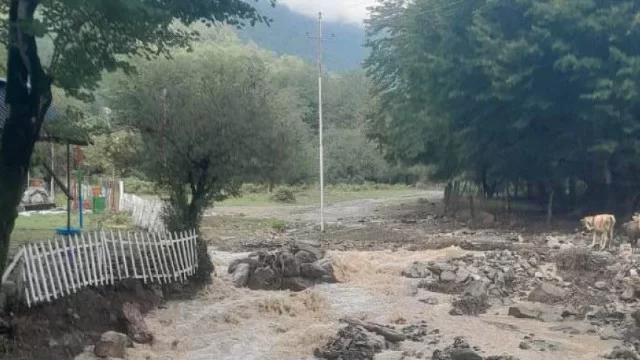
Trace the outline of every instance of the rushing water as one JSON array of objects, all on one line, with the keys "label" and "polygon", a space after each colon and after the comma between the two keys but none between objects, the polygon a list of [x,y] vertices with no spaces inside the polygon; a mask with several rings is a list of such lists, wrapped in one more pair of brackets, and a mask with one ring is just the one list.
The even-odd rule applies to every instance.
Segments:
[{"label": "rushing water", "polygon": [[[428,305],[418,301],[419,296],[410,293],[414,280],[399,277],[400,270],[414,261],[459,256],[464,252],[456,247],[435,251],[413,252],[330,252],[336,263],[336,272],[342,283],[321,285],[301,293],[254,291],[233,288],[225,269],[230,261],[245,254],[210,251],[218,270],[222,269],[208,290],[194,300],[169,303],[165,309],[159,309],[148,315],[147,322],[157,338],[152,347],[139,346],[128,354],[130,359],[248,360],[259,359],[288,360],[312,359],[313,348],[323,344],[339,327],[339,319],[344,316],[356,316],[384,324],[401,317],[409,324],[425,320],[430,328],[439,328],[444,337],[441,347],[450,343],[454,336],[464,335],[472,345],[477,345],[488,355],[509,353],[523,360],[534,359],[550,359],[583,360],[594,359],[614,345],[614,341],[602,341],[592,335],[570,335],[548,329],[557,324],[506,317],[506,308],[492,308],[489,315],[477,317],[449,316],[449,296],[429,293],[440,300],[438,305]],[[549,352],[518,349],[523,336],[534,332],[538,339],[552,340],[561,345],[561,351]],[[426,355],[433,351],[423,344],[410,344],[414,347],[424,347]],[[571,324],[575,328],[585,327],[584,323]]]}]

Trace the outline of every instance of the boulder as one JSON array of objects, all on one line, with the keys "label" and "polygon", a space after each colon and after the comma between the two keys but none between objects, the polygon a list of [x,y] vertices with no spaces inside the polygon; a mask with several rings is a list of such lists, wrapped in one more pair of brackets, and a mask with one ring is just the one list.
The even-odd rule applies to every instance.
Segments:
[{"label": "boulder", "polygon": [[258,261],[256,258],[248,257],[247,258],[237,259],[233,260],[230,264],[228,268],[228,272],[229,274],[233,274],[238,266],[238,265],[243,264],[248,264],[252,269],[258,266]]},{"label": "boulder", "polygon": [[270,267],[266,266],[256,268],[250,275],[247,284],[248,287],[253,290],[270,290],[274,289],[277,281],[277,277],[275,271]]},{"label": "boulder", "polygon": [[300,272],[302,276],[311,279],[322,279],[324,278],[333,279],[334,275],[333,268],[330,261],[326,259],[321,259],[315,262],[311,263],[300,264]]},{"label": "boulder", "polygon": [[401,272],[401,275],[410,278],[426,278],[431,276],[431,272],[428,268],[426,264],[419,262],[415,262]]},{"label": "boulder", "polygon": [[528,301],[537,302],[548,304],[554,304],[563,301],[568,295],[567,290],[547,282],[543,282],[531,291],[528,296]]},{"label": "boulder", "polygon": [[310,251],[304,250],[300,250],[294,254],[294,258],[295,258],[298,264],[300,264],[311,263],[319,259],[319,258],[316,253]]},{"label": "boulder", "polygon": [[280,288],[284,290],[289,290],[295,292],[302,291],[314,285],[316,283],[312,280],[301,277],[286,277],[282,279]]},{"label": "boulder", "polygon": [[109,331],[102,334],[94,349],[94,354],[99,357],[106,358],[125,358],[126,354],[126,348],[132,346],[131,339],[125,334],[113,331]]},{"label": "boulder", "polygon": [[445,270],[447,271],[443,271],[440,275],[440,280],[443,282],[452,282],[456,280],[456,274],[451,271]]},{"label": "boulder", "polygon": [[148,328],[143,316],[141,313],[137,304],[127,301],[125,301],[122,306],[123,314],[126,321],[128,334],[135,342],[143,344],[152,342],[153,336]]},{"label": "boulder", "polygon": [[234,286],[239,287],[245,287],[248,283],[251,267],[248,263],[239,263],[232,275],[232,279]]},{"label": "boulder", "polygon": [[287,253],[283,253],[281,258],[283,275],[285,277],[296,277],[300,276],[300,266],[293,254]]},{"label": "boulder", "polygon": [[537,319],[542,315],[541,311],[533,309],[528,308],[523,306],[511,306],[508,310],[508,315],[518,318],[527,319]]},{"label": "boulder", "polygon": [[484,358],[478,354],[473,350],[469,348],[455,348],[457,349],[452,349],[450,353],[449,354],[450,359],[453,360],[481,360]]}]

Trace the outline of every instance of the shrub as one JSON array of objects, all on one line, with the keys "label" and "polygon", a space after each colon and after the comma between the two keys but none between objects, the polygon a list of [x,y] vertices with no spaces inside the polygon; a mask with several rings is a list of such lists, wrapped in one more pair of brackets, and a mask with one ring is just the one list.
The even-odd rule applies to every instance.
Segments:
[{"label": "shrub", "polygon": [[282,232],[287,229],[286,228],[287,226],[285,221],[277,219],[272,219],[274,220],[269,220],[268,225],[270,228],[274,230],[280,232]]},{"label": "shrub", "polygon": [[281,187],[280,186],[273,194],[270,198],[273,201],[281,203],[294,203],[296,202],[296,198],[294,193],[292,189]]}]

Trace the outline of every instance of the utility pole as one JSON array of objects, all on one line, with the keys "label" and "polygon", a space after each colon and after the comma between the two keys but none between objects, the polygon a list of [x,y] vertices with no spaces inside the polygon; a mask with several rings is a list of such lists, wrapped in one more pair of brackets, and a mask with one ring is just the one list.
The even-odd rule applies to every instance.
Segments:
[{"label": "utility pole", "polygon": [[323,69],[322,62],[323,48],[322,44],[323,40],[322,29],[322,14],[321,12],[318,13],[317,32],[315,36],[307,36],[317,41],[317,53],[318,75],[318,110],[319,132],[319,154],[320,176],[320,227],[322,233],[325,229],[324,216],[324,176],[323,141],[323,128],[322,105],[322,75]]}]

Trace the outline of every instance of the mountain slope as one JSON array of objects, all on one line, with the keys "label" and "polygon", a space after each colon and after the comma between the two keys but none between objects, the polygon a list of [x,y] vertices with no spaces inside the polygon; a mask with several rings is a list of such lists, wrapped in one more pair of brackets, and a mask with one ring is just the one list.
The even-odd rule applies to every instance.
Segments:
[{"label": "mountain slope", "polygon": [[[256,5],[263,15],[274,19],[269,28],[263,24],[258,24],[254,27],[248,27],[238,31],[239,36],[244,40],[253,42],[262,47],[273,51],[279,54],[289,54],[298,56],[309,61],[316,61],[316,41],[306,35],[315,35],[316,27],[316,20],[292,11],[285,6],[280,4],[273,8],[268,5],[266,1],[260,1]],[[358,68],[369,52],[364,46],[364,28],[354,25],[335,22],[323,22],[323,34],[327,38],[324,43],[324,66],[331,72],[342,72]]]}]

